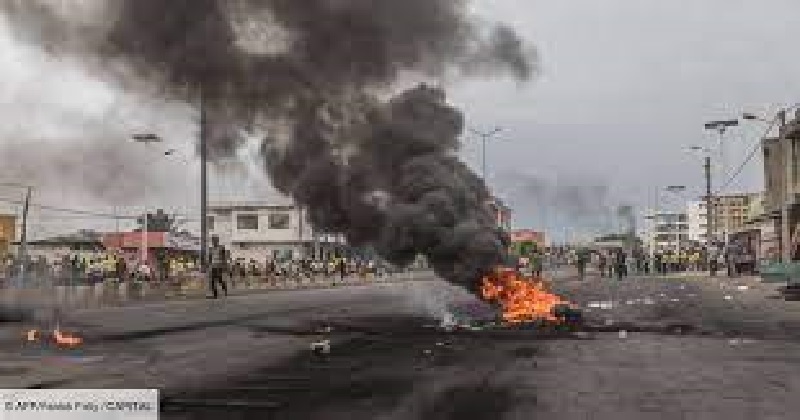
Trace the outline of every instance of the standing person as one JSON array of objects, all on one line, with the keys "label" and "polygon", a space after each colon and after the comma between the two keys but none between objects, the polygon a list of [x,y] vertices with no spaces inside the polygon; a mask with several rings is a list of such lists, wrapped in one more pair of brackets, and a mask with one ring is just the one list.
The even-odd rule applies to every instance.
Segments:
[{"label": "standing person", "polygon": [[346,274],[347,274],[347,263],[345,259],[341,258],[339,262],[338,270],[340,275],[340,282],[344,282]]},{"label": "standing person", "polygon": [[616,258],[616,262],[617,278],[620,280],[627,276],[627,258],[625,252],[621,249],[617,251]]},{"label": "standing person", "polygon": [[584,280],[585,276],[586,266],[588,262],[588,258],[587,253],[582,250],[578,250],[576,257],[576,262],[578,270],[579,278],[580,280]]},{"label": "standing person", "polygon": [[115,276],[120,283],[126,280],[126,273],[127,269],[125,261],[121,256],[117,256],[116,260],[115,269]]},{"label": "standing person", "polygon": [[212,245],[209,250],[209,261],[210,273],[209,284],[212,294],[209,298],[218,299],[218,293],[217,284],[221,285],[226,297],[228,293],[227,285],[224,279],[225,272],[228,271],[228,252],[219,242],[219,236],[212,236]]},{"label": "standing person", "polygon": [[536,250],[532,255],[530,262],[533,274],[536,278],[541,278],[542,274],[543,266],[543,256],[541,251]]}]

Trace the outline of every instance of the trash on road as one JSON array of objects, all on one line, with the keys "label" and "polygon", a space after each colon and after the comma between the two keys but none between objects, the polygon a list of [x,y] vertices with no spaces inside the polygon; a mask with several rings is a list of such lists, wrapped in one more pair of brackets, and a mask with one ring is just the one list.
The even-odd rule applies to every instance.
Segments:
[{"label": "trash on road", "polygon": [[614,302],[610,301],[600,301],[596,302],[590,302],[586,305],[590,308],[597,308],[602,309],[609,310],[614,308]]},{"label": "trash on road", "polygon": [[326,339],[325,340],[321,340],[310,344],[310,349],[314,354],[330,354],[331,349],[330,340]]}]

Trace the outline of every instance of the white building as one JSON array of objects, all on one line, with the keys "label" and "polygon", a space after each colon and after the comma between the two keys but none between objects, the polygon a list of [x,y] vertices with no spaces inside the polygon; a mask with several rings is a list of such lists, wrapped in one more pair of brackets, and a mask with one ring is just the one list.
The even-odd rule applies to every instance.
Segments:
[{"label": "white building", "polygon": [[690,240],[689,231],[689,218],[687,212],[658,211],[660,212],[651,212],[645,216],[646,221],[645,226],[645,243],[648,248],[656,252],[675,251],[684,246],[688,245]]},{"label": "white building", "polygon": [[703,201],[692,201],[687,203],[686,213],[688,218],[688,235],[690,240],[703,244],[706,244],[707,234],[707,220],[706,203]]},{"label": "white building", "polygon": [[343,244],[342,238],[337,235],[317,234],[308,221],[306,212],[288,199],[265,202],[218,202],[210,204],[208,224],[210,235],[219,237],[222,244],[229,248],[232,258],[249,260],[254,259],[261,262],[268,258],[282,259],[328,257],[334,247]]}]

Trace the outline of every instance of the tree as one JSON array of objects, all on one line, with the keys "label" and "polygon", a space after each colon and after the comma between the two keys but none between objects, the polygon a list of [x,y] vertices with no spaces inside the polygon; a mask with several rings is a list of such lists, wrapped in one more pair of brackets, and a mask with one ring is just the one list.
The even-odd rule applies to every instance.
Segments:
[{"label": "tree", "polygon": [[[161,209],[159,209],[154,213],[148,213],[136,219],[139,226],[137,231],[142,232],[142,231],[153,232],[173,232],[177,227],[177,223],[176,219],[165,212]],[[145,225],[145,219],[146,218],[147,222]]]}]

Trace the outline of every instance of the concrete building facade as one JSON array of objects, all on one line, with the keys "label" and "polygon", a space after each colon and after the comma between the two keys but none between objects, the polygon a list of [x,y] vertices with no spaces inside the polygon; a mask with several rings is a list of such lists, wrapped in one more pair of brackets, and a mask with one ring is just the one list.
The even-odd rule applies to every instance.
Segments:
[{"label": "concrete building facade", "polygon": [[685,212],[663,211],[653,211],[645,216],[645,230],[646,234],[645,241],[645,246],[657,253],[672,251],[677,251],[681,248],[689,245],[690,238],[689,215]]},{"label": "concrete building facade", "polygon": [[261,261],[270,258],[281,260],[318,257],[325,258],[338,246],[344,246],[344,240],[338,235],[329,235],[315,232],[308,220],[306,211],[288,200],[280,202],[218,202],[210,204],[208,224],[210,234],[219,237],[222,244],[229,248],[232,258]]}]

